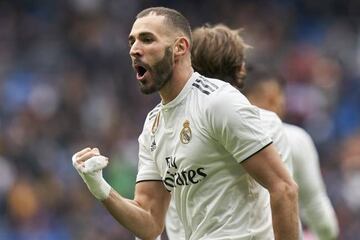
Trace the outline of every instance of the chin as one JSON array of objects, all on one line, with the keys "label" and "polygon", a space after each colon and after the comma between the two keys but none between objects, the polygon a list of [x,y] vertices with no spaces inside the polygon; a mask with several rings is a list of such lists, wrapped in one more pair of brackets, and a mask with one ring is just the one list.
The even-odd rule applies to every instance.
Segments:
[{"label": "chin", "polygon": [[140,83],[140,90],[142,93],[147,95],[152,94],[158,91],[157,90],[155,87],[156,86],[147,86]]},{"label": "chin", "polygon": [[153,91],[146,89],[141,89],[141,92],[146,95],[149,95],[154,93],[155,92],[157,91]]}]

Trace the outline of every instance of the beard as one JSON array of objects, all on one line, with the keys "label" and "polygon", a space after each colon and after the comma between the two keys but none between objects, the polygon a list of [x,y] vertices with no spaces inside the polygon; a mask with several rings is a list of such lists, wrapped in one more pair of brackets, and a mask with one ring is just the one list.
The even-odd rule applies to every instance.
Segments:
[{"label": "beard", "polygon": [[171,47],[166,47],[165,50],[164,57],[152,66],[153,67],[148,68],[151,73],[152,77],[152,81],[147,79],[145,83],[140,83],[140,89],[142,93],[147,94],[151,94],[157,91],[158,91],[172,78],[173,74],[173,60],[172,51]]}]

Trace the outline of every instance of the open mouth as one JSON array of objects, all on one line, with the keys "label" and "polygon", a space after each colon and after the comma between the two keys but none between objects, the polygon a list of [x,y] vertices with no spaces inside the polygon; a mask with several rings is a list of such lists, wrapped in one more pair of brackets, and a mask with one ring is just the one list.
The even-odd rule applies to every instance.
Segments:
[{"label": "open mouth", "polygon": [[145,74],[147,71],[145,67],[141,66],[139,66],[139,65],[135,67],[137,73],[137,77],[140,78],[142,78]]},{"label": "open mouth", "polygon": [[149,67],[144,63],[137,59],[134,59],[132,64],[134,69],[136,73],[136,76],[137,80],[141,80],[140,81],[144,80],[144,78],[146,74],[148,71]]}]

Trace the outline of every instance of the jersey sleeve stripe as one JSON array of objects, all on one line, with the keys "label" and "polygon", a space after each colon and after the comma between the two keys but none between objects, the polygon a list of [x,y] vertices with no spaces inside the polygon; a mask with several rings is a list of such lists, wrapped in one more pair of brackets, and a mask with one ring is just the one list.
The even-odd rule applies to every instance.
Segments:
[{"label": "jersey sleeve stripe", "polygon": [[153,120],[152,119],[157,116],[157,114],[160,110],[159,108],[158,110],[154,112],[150,115],[149,116],[149,120]]},{"label": "jersey sleeve stripe", "polygon": [[198,83],[199,83],[203,86],[202,87],[209,89],[212,93],[214,90],[216,89],[214,89],[209,85],[207,84],[203,81],[199,79],[194,80]]},{"label": "jersey sleeve stripe", "polygon": [[211,94],[210,93],[209,91],[205,90],[199,85],[195,83],[194,83],[191,85],[197,88],[202,92],[207,95]]},{"label": "jersey sleeve stripe", "polygon": [[135,183],[137,184],[138,183],[152,181],[159,181],[163,182],[163,180],[157,179],[148,179],[144,180],[140,180]]},{"label": "jersey sleeve stripe", "polygon": [[242,161],[241,162],[241,163],[247,160],[253,156],[258,153],[262,150],[267,147],[274,142],[272,142],[271,140],[271,142],[267,144],[260,149],[249,156]]},{"label": "jersey sleeve stripe", "polygon": [[150,112],[148,115],[149,120],[153,119],[161,109],[161,104],[159,104],[151,111]]},{"label": "jersey sleeve stripe", "polygon": [[216,89],[220,88],[215,84],[209,81],[209,80],[202,76],[200,76],[201,79],[212,86]]},{"label": "jersey sleeve stripe", "polygon": [[158,111],[161,105],[160,102],[154,109],[150,111],[149,115],[151,115],[156,111]]}]

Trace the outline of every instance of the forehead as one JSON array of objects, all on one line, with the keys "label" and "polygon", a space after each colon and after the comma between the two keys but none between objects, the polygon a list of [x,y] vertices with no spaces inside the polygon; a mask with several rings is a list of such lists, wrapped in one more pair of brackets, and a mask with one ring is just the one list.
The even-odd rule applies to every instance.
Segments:
[{"label": "forehead", "polygon": [[164,35],[165,36],[169,35],[169,31],[167,29],[165,25],[165,18],[164,16],[154,15],[153,14],[140,18],[135,21],[132,27],[131,31],[129,35],[135,37],[142,33],[151,33],[155,35],[160,36]]}]

